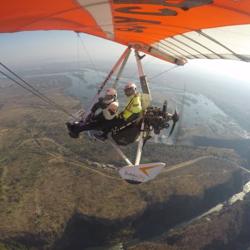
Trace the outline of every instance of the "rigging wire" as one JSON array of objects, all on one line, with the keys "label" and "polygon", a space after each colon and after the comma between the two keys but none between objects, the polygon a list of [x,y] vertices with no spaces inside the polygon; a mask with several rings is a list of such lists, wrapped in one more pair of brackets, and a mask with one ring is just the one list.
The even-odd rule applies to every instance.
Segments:
[{"label": "rigging wire", "polygon": [[[77,41],[76,48],[76,60],[77,70],[80,71],[80,40],[78,39],[77,39],[76,43]],[[78,82],[79,88],[81,83],[81,79],[79,76],[78,78]]]},{"label": "rigging wire", "polygon": [[24,85],[21,84],[17,81],[8,75],[4,72],[0,70],[0,73],[7,78],[18,85],[23,88],[29,92],[30,92],[34,95],[38,97],[48,104],[48,100],[45,99],[41,96],[35,92]]},{"label": "rigging wire", "polygon": [[26,90],[39,98],[48,104],[55,107],[56,109],[61,111],[73,118],[76,119],[76,117],[71,114],[65,109],[61,106],[56,103],[38,90],[22,78],[9,68],[4,64],[1,62],[0,61],[0,65],[10,73],[13,75],[23,83],[21,83],[19,82],[1,70],[0,69],[0,73],[10,80]]},{"label": "rigging wire", "polygon": [[162,71],[162,72],[155,75],[149,78],[149,80],[150,80],[154,79],[164,74],[169,72],[170,71],[174,70],[176,68],[180,66],[178,65],[174,65],[174,66],[166,70]]},{"label": "rigging wire", "polygon": [[91,56],[88,51],[83,39],[82,38],[80,35],[81,34],[77,32],[76,34],[87,56],[88,57],[93,69],[94,69],[94,70],[102,80],[103,76],[100,75],[100,71],[96,66]]}]

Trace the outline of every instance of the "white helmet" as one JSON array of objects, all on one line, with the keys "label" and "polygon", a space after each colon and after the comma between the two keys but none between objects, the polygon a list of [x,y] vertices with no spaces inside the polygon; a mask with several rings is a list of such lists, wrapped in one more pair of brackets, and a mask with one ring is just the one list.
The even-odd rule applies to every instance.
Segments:
[{"label": "white helmet", "polygon": [[108,104],[116,100],[117,98],[117,91],[113,88],[110,88],[106,89],[106,90],[104,98],[104,102]]},{"label": "white helmet", "polygon": [[111,102],[106,109],[103,110],[103,115],[106,120],[110,120],[114,118],[115,117],[118,110],[119,103],[116,101],[112,102]]},{"label": "white helmet", "polygon": [[113,88],[108,88],[107,90],[106,88],[106,93],[104,94],[112,96],[117,97],[117,91]]},{"label": "white helmet", "polygon": [[136,90],[136,85],[134,83],[130,82],[126,84],[124,88],[124,90],[132,88],[132,89]]},{"label": "white helmet", "polygon": [[118,102],[112,102],[111,105],[110,103],[108,107],[107,107],[109,111],[114,112],[112,113],[116,113],[117,110],[119,105],[118,106]]},{"label": "white helmet", "polygon": [[125,95],[127,96],[131,96],[135,94],[136,94],[136,85],[134,83],[130,82],[126,84],[124,88]]}]

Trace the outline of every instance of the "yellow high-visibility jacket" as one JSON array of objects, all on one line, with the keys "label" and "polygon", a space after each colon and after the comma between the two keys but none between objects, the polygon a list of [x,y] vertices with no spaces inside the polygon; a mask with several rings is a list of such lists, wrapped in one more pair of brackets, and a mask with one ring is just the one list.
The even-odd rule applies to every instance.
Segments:
[{"label": "yellow high-visibility jacket", "polygon": [[128,120],[133,114],[138,114],[142,111],[142,107],[141,98],[139,93],[136,94],[128,98],[128,100],[124,110],[122,113],[124,120]]}]

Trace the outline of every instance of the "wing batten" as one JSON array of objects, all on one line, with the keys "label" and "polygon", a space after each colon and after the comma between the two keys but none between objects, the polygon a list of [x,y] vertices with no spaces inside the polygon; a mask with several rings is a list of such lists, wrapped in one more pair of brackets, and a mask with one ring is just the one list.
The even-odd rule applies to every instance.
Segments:
[{"label": "wing batten", "polygon": [[[176,47],[177,51],[182,57],[185,57],[198,58],[196,55],[193,55],[184,48],[179,46],[178,45],[178,44],[173,42],[169,39],[172,39],[170,38],[167,40],[161,40],[160,43],[163,44],[169,44],[173,47]],[[180,51],[181,49],[182,53],[180,52],[178,52],[179,49]]]},{"label": "wing batten", "polygon": [[199,33],[205,37],[209,39],[218,45],[225,49],[237,58],[241,60],[245,60],[245,58],[240,55],[236,53],[232,50],[215,39],[204,32],[202,31],[198,31],[198,33]]},{"label": "wing batten", "polygon": [[[181,35],[186,38],[186,39],[191,41],[192,42],[198,45],[209,52],[211,52],[212,55],[216,55],[218,58],[223,59],[223,57],[219,54],[218,54],[207,46],[203,44],[197,40],[194,39],[187,35],[183,34]],[[198,33],[197,30],[196,33]],[[193,31],[192,33],[194,33]]]},{"label": "wing batten", "polygon": [[179,57],[183,57],[183,54],[171,46],[172,45],[164,44],[162,41],[158,43],[158,48],[162,50],[163,52],[167,51],[169,54],[170,52],[174,55],[172,56]]},{"label": "wing batten", "polygon": [[[176,42],[181,44],[185,47],[189,49],[191,49],[191,51],[194,51],[196,53],[195,56],[197,58],[202,58],[198,55],[201,55],[204,59],[208,59],[210,58],[206,55],[197,50],[193,47],[181,41],[176,37],[171,37],[171,39],[172,39]],[[190,52],[193,57],[194,55],[192,53],[192,52]]]}]

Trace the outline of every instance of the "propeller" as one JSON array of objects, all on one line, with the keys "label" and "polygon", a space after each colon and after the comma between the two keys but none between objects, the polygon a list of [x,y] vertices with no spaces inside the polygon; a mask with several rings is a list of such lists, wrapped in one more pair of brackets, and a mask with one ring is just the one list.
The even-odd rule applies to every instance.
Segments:
[{"label": "propeller", "polygon": [[170,137],[172,134],[175,128],[176,124],[179,120],[179,115],[177,111],[177,108],[172,116],[172,118],[171,118],[173,122],[173,124],[169,133],[168,137]]},{"label": "propeller", "polygon": [[167,112],[167,100],[165,100],[163,104],[163,106],[162,110],[163,114],[166,114]]}]

